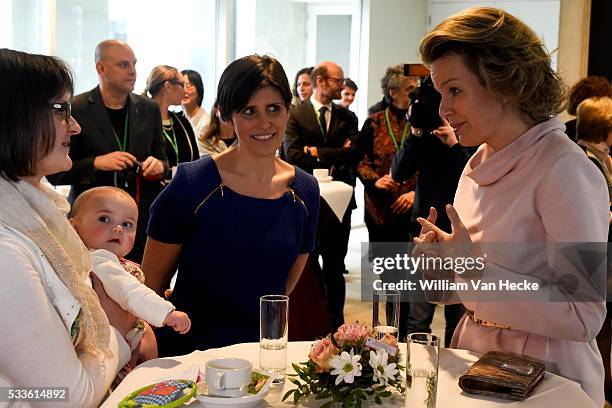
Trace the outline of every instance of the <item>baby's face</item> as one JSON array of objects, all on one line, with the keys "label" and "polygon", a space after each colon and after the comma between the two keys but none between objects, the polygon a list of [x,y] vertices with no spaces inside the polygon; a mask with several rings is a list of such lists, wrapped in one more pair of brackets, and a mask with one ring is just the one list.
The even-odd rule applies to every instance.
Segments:
[{"label": "baby's face", "polygon": [[134,202],[118,195],[109,195],[109,196],[93,198],[82,207],[78,214],[73,220],[73,224],[82,240],[89,249],[106,249],[120,258],[126,256],[132,249],[135,238],[138,215],[138,210]]}]

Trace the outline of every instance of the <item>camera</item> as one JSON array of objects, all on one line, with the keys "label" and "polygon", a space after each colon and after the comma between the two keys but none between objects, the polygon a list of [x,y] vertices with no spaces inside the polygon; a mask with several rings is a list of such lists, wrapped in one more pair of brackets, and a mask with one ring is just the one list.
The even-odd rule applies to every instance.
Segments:
[{"label": "camera", "polygon": [[439,109],[441,101],[441,96],[435,89],[427,68],[420,64],[404,64],[404,76],[420,76],[419,86],[415,90],[411,92],[411,96],[409,121],[412,127],[426,131],[430,131],[437,128],[443,124],[439,115]]}]

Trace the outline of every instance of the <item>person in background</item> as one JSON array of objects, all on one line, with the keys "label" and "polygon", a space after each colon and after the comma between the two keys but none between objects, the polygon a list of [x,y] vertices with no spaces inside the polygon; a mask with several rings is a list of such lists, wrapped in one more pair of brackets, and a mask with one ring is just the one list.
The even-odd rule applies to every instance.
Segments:
[{"label": "person in background", "polygon": [[98,44],[95,51],[95,65],[100,84],[89,91],[74,97],[72,113],[82,128],[82,133],[71,141],[70,156],[74,164],[69,171],[46,177],[54,185],[71,184],[69,200],[71,204],[85,190],[98,186],[116,186],[126,191],[136,200],[139,210],[139,223],[134,248],[127,258],[140,264],[146,240],[146,227],[149,216],[149,207],[162,188],[161,181],[169,169],[165,149],[166,144],[162,130],[159,106],[148,98],[133,93],[136,77],[136,58],[133,51],[126,43],[116,40],[105,40]]},{"label": "person in background", "polygon": [[217,101],[215,101],[211,110],[211,114],[204,133],[197,140],[200,151],[200,156],[203,157],[207,155],[211,155],[222,152],[228,148],[224,140],[232,140],[236,137],[232,126],[226,123],[221,120]]},{"label": "person in background", "polygon": [[176,68],[166,65],[160,65],[153,68],[146,81],[146,88],[142,95],[150,94],[152,99],[157,102],[160,108],[162,123],[162,132],[166,140],[166,149],[170,170],[166,175],[167,179],[171,178],[178,164],[195,160],[199,158],[199,154],[193,129],[187,118],[181,113],[176,113],[169,110],[169,106],[176,106],[181,104],[184,94],[185,78]]},{"label": "person in background", "polygon": [[237,60],[228,65],[220,78],[217,97],[221,120],[233,127],[239,141],[236,146],[221,153],[192,162],[179,165],[177,173],[152,206],[146,250],[142,267],[147,275],[147,285],[161,294],[167,287],[178,265],[176,284],[169,300],[191,317],[192,327],[189,333],[181,335],[164,327],[157,331],[160,356],[178,355],[237,343],[259,341],[259,297],[268,294],[290,294],[298,281],[310,252],[314,249],[319,203],[319,188],[313,176],[276,158],[276,150],[284,135],[291,98],[291,90],[282,66],[276,59],[268,56],[251,55]]},{"label": "person in background", "polygon": [[[417,217],[427,217],[430,207],[435,208],[438,214],[437,225],[444,230],[450,229],[450,223],[444,211],[445,205],[453,201],[460,176],[470,156],[468,149],[460,145],[452,128],[445,119],[439,119],[441,125],[435,129],[419,129],[411,126],[409,134],[402,140],[400,149],[392,159],[390,179],[394,182],[403,183],[412,181],[418,176],[413,199],[414,204],[404,234],[418,234]],[[415,332],[431,332],[431,326],[436,308],[435,304],[422,301],[412,301],[408,310],[408,303],[402,303],[402,313],[400,313],[400,338]],[[444,343],[446,347],[450,346],[452,336],[459,320],[465,311],[460,304],[444,305],[445,329]],[[413,94],[413,103],[416,93],[436,92],[430,86],[429,78],[424,80],[416,92],[413,88],[415,77],[405,77],[401,88],[390,88],[386,93],[394,100],[396,95],[401,95],[403,99],[407,98],[406,94]],[[424,119],[413,108],[409,121],[424,123]],[[397,85],[398,81],[388,70],[387,88]],[[403,74],[403,65],[397,65],[390,70],[397,76]],[[387,109],[396,111],[394,101]],[[380,112],[374,115],[384,115]]]},{"label": "person in background", "polygon": [[195,134],[196,140],[200,140],[200,139],[204,133],[206,126],[209,121],[209,114],[202,108],[202,104],[204,96],[204,87],[202,79],[199,73],[193,70],[182,70],[181,73],[184,79],[184,93],[182,103],[183,112],[191,124]]},{"label": "person in background", "polygon": [[402,65],[387,67],[386,75],[385,91],[391,101],[387,108],[370,116],[363,125],[359,139],[359,144],[364,156],[357,167],[358,175],[364,185],[364,193],[365,209],[364,216],[370,243],[385,242],[408,242],[411,237],[410,215],[414,200],[414,190],[417,178],[413,175],[401,183],[394,181],[390,174],[392,160],[410,133],[410,126],[407,120],[407,112],[410,101],[410,91],[414,83],[414,78],[404,76]]},{"label": "person in background", "polygon": [[[547,290],[559,293],[559,299],[551,302],[516,299],[515,294],[505,292],[492,299],[483,291],[466,291],[459,296],[467,311],[458,324],[451,343],[452,347],[482,353],[494,350],[521,354],[544,362],[547,370],[577,382],[598,407],[604,406],[604,368],[595,340],[605,318],[605,303],[601,297],[578,298],[563,286],[566,279],[578,280],[582,293],[597,294],[599,285],[605,283],[605,270],[591,269],[588,280],[572,265],[563,264],[565,243],[590,243],[597,248],[605,250],[609,221],[609,199],[607,186],[601,174],[580,148],[566,136],[563,123],[554,117],[564,110],[566,98],[565,90],[538,35],[520,20],[500,9],[483,7],[469,9],[448,17],[423,38],[419,47],[421,58],[430,68],[434,87],[441,94],[440,115],[450,123],[462,146],[480,146],[467,164],[459,181],[453,205],[447,204],[446,211],[451,223],[451,232],[446,232],[435,225],[437,210],[431,209],[428,219],[418,218],[422,230],[416,239],[417,251],[440,257],[485,257],[483,279],[551,282]],[[449,278],[462,280],[461,269]],[[560,279],[558,273],[569,275]]]},{"label": "person in background", "polygon": [[[594,163],[604,176],[608,187],[608,196],[612,204],[612,160],[610,156],[610,149],[612,145],[612,98],[606,96],[587,98],[578,105],[576,131],[578,145],[584,150],[588,158]],[[612,350],[612,328],[610,312],[612,308],[612,303],[608,301],[606,305],[606,316],[601,330],[596,338],[599,350],[602,356],[605,372],[604,392],[607,402],[612,401],[612,378],[610,357]],[[612,223],[608,230],[608,243],[612,236]],[[612,211],[610,218],[612,222]]]},{"label": "person in background", "polygon": [[[67,387],[67,400],[58,404],[68,407],[92,407],[101,403],[117,373],[130,359],[130,349],[124,338],[134,320],[123,311],[122,317],[102,309],[108,297],[99,298],[86,281],[91,269],[91,260],[88,252],[66,217],[69,205],[65,198],[40,181],[47,175],[69,170],[72,164],[69,154],[70,143],[82,130],[71,114],[72,76],[66,64],[57,58],[0,48],[0,203],[0,262],[2,266],[3,283],[0,287],[0,315],[2,330],[0,337],[0,387]],[[94,289],[99,290],[101,285],[94,280]]]},{"label": "person in background", "polygon": [[[609,80],[600,76],[590,76],[582,79],[572,86],[570,90],[568,107],[567,108],[567,113],[575,116],[577,113],[577,108],[582,101],[591,97],[612,97],[612,88]],[[566,134],[575,142],[577,141],[576,132],[576,127],[577,119],[573,119],[566,122]]]},{"label": "person in background", "polygon": [[347,77],[344,81],[343,86],[341,93],[340,105],[348,109],[353,102],[355,98],[358,87],[354,81]]},{"label": "person in background", "polygon": [[[314,168],[327,168],[331,176],[336,180],[344,182],[354,187],[356,180],[355,168],[360,159],[360,154],[356,146],[358,121],[354,113],[334,103],[333,99],[339,99],[344,77],[342,68],[334,62],[326,61],[317,65],[311,75],[314,91],[310,98],[299,105],[290,114],[283,146],[287,161],[312,174]],[[354,194],[341,222],[333,218],[319,225],[317,248],[323,260],[322,271],[320,275],[321,286],[325,294],[326,304],[331,317],[331,326],[335,329],[344,323],[345,282],[343,275],[345,268],[344,260],[347,252],[351,223],[351,214],[356,205]]]},{"label": "person in background", "polygon": [[310,98],[313,92],[313,89],[311,75],[314,67],[306,67],[299,70],[296,74],[292,90],[293,98],[292,106],[294,107]]}]

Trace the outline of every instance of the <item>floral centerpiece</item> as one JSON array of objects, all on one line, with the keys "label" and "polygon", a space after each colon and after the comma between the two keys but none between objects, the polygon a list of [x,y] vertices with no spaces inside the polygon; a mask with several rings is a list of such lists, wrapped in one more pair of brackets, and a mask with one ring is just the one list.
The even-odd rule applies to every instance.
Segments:
[{"label": "floral centerpiece", "polygon": [[360,407],[362,402],[372,397],[377,404],[382,405],[382,399],[391,396],[390,389],[394,389],[404,396],[405,391],[404,380],[401,374],[400,355],[395,337],[387,334],[381,340],[374,340],[374,333],[366,326],[358,323],[342,325],[335,333],[317,341],[310,351],[307,362],[292,365],[296,373],[289,375],[289,380],[298,387],[287,392],[283,397],[283,401],[292,398],[296,405],[312,394],[317,399],[331,399],[320,408],[335,406],[350,407]]}]

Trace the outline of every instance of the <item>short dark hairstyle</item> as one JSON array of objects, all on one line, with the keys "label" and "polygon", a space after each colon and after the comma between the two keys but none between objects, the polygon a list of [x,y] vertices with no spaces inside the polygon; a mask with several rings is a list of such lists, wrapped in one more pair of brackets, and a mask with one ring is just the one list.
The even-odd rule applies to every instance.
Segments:
[{"label": "short dark hairstyle", "polygon": [[201,106],[203,100],[204,92],[204,88],[203,81],[200,74],[194,70],[187,69],[180,72],[186,76],[191,84],[193,84],[196,89],[198,96],[198,105]]},{"label": "short dark hairstyle", "polygon": [[347,78],[344,79],[343,84],[344,87],[354,89],[352,90],[358,91],[358,88],[356,83],[351,79],[347,77]]},{"label": "short dark hairstyle", "polygon": [[581,102],[590,97],[612,97],[612,88],[608,79],[600,76],[590,76],[582,79],[572,86],[570,90],[569,99],[567,110],[570,115],[577,115],[577,108]]},{"label": "short dark hairstyle", "polygon": [[318,66],[313,69],[311,75],[312,84],[313,88],[317,88],[317,81],[318,77],[324,78],[328,78],[329,76],[329,72],[326,66]]},{"label": "short dark hairstyle", "polygon": [[288,110],[291,103],[291,89],[282,65],[276,58],[265,55],[252,54],[236,60],[227,66],[221,75],[217,92],[217,101],[222,120],[229,122],[232,118],[232,113],[244,108],[255,91],[266,86],[272,86],[279,91]]},{"label": "short dark hairstyle", "polygon": [[299,77],[303,74],[306,74],[311,75],[314,69],[314,67],[306,67],[301,69],[296,73],[294,81],[293,86],[292,92],[295,97],[299,97],[297,90],[298,81]]},{"label": "short dark hairstyle", "polygon": [[36,174],[36,162],[48,154],[53,148],[56,136],[52,113],[49,104],[52,99],[67,92],[72,96],[74,90],[72,73],[66,63],[55,57],[33,54],[7,49],[0,49],[0,112],[0,175],[8,180],[17,181],[21,178]]},{"label": "short dark hairstyle", "polygon": [[271,56],[254,54],[240,58],[229,64],[222,74],[218,85],[217,100],[222,120],[230,122],[232,113],[244,108],[255,91],[266,86],[273,86],[279,91],[288,111],[292,97],[288,79],[280,62]]}]

